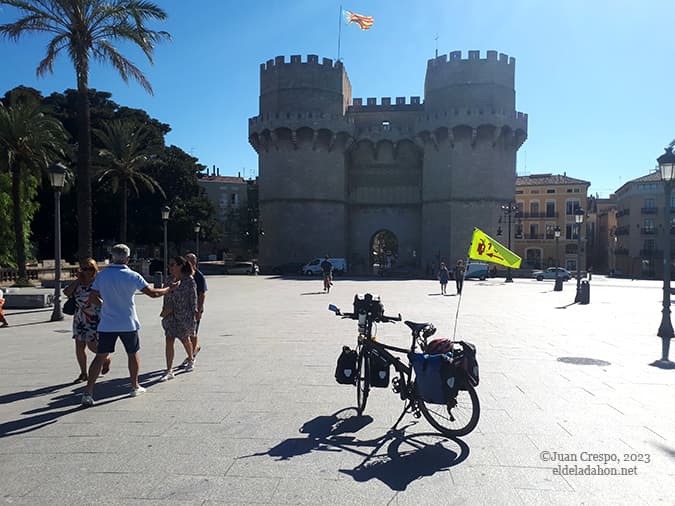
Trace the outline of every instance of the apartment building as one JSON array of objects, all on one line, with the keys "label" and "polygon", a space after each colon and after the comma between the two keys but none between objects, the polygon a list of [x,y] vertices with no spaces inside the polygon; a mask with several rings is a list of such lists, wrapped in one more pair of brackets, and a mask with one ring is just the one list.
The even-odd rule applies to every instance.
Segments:
[{"label": "apartment building", "polygon": [[[586,210],[588,189],[590,182],[570,177],[565,174],[561,175],[547,173],[518,176],[516,180],[515,199],[518,210],[515,217],[514,251],[523,258],[522,268],[531,269],[542,269],[558,264],[572,271],[577,270],[577,232],[581,228],[582,259],[580,269],[586,270],[585,250],[587,220],[579,228],[575,222],[575,212],[580,208]],[[556,226],[560,229],[560,238],[556,242],[555,233]]]},{"label": "apartment building", "polygon": [[[665,202],[665,191],[659,172],[655,171],[625,183],[615,192],[617,212],[615,238],[610,245],[614,250],[616,273],[635,277],[663,277],[663,248],[664,240],[667,236],[672,242],[672,234],[675,224],[675,196],[669,202]],[[664,218],[664,206],[668,207],[668,218]]]}]

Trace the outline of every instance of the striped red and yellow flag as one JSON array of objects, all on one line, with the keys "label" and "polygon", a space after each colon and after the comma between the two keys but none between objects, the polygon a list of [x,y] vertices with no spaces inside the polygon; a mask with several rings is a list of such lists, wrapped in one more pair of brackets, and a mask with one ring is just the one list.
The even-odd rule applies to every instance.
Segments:
[{"label": "striped red and yellow flag", "polygon": [[355,23],[359,26],[361,30],[367,30],[371,28],[374,22],[374,17],[357,14],[347,10],[343,10],[345,20],[347,24],[351,23]]}]

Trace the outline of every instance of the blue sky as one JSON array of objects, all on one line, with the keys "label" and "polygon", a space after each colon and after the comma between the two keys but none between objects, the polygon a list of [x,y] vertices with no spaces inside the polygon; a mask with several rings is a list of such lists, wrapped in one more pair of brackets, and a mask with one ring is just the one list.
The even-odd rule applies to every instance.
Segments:
[{"label": "blue sky", "polygon": [[[342,25],[341,55],[350,78],[354,97],[422,96],[426,61],[434,56],[437,33],[439,54],[460,50],[496,50],[516,58],[516,109],[529,114],[529,137],[518,154],[518,174],[563,173],[592,182],[589,192],[605,197],[627,181],[650,172],[662,150],[675,136],[675,67],[673,57],[675,2],[663,0],[564,0],[557,2],[526,0],[420,0],[416,2],[385,0],[340,1],[330,0],[260,0],[256,2],[159,0],[170,19],[154,28],[170,31],[174,41],[160,45],[155,52],[155,66],[150,66],[139,51],[129,47],[120,49],[145,71],[156,92],[152,97],[133,81],[126,85],[109,67],[93,65],[89,86],[111,92],[118,104],[144,109],[173,128],[166,142],[177,145],[207,165],[220,167],[220,175],[257,175],[257,157],[247,140],[247,119],[258,114],[259,64],[278,55],[311,54],[336,59],[339,7],[375,17],[373,29],[363,32],[354,25]],[[37,79],[34,70],[44,54],[47,38],[32,34],[17,43],[0,39],[0,94],[22,83],[48,93],[75,87],[74,69],[65,57],[57,62],[54,74]],[[0,24],[16,20],[15,10],[0,6]]]}]

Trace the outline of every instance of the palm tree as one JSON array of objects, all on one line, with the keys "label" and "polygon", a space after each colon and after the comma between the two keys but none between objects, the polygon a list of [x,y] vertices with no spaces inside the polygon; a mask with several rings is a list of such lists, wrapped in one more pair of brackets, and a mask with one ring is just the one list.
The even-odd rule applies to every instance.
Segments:
[{"label": "palm tree", "polygon": [[29,174],[39,172],[40,169],[45,169],[50,162],[63,156],[63,152],[68,136],[60,121],[41,112],[39,103],[30,101],[15,103],[6,107],[0,102],[0,168],[10,171],[12,178],[11,187],[16,256],[19,278],[17,284],[28,284],[26,265],[26,241],[22,200],[24,179]]},{"label": "palm tree", "polygon": [[153,3],[140,0],[0,0],[0,5],[9,5],[21,10],[26,15],[13,23],[0,25],[0,34],[17,41],[25,32],[44,32],[54,35],[47,47],[47,53],[37,68],[38,76],[53,71],[53,65],[57,56],[65,50],[75,66],[77,82],[78,155],[77,159],[78,247],[80,260],[92,256],[92,203],[91,180],[91,123],[88,96],[90,59],[111,63],[126,83],[131,76],[145,89],[152,94],[152,87],[140,69],[118,52],[113,45],[114,41],[131,42],[141,48],[151,64],[156,43],[171,37],[167,32],[149,30],[145,24],[150,20],[166,20],[166,13]]},{"label": "palm tree", "polygon": [[165,197],[164,191],[156,180],[147,174],[142,172],[142,168],[152,162],[156,150],[147,144],[151,132],[144,127],[128,121],[115,120],[110,122],[104,122],[102,130],[93,131],[104,147],[98,152],[97,163],[105,168],[99,173],[98,182],[110,181],[112,193],[119,193],[121,206],[120,219],[120,242],[126,242],[127,237],[127,201],[129,194],[129,190],[133,190],[136,196],[140,195],[139,184],[152,194],[156,189]]}]

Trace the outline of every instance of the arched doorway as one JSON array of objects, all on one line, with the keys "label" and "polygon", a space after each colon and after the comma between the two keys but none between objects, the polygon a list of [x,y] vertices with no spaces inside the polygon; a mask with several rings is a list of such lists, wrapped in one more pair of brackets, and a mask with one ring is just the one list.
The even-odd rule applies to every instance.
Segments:
[{"label": "arched doorway", "polygon": [[374,274],[383,275],[395,266],[398,260],[399,255],[398,246],[398,240],[395,234],[388,230],[380,230],[372,236],[370,247],[370,264],[371,270]]}]

